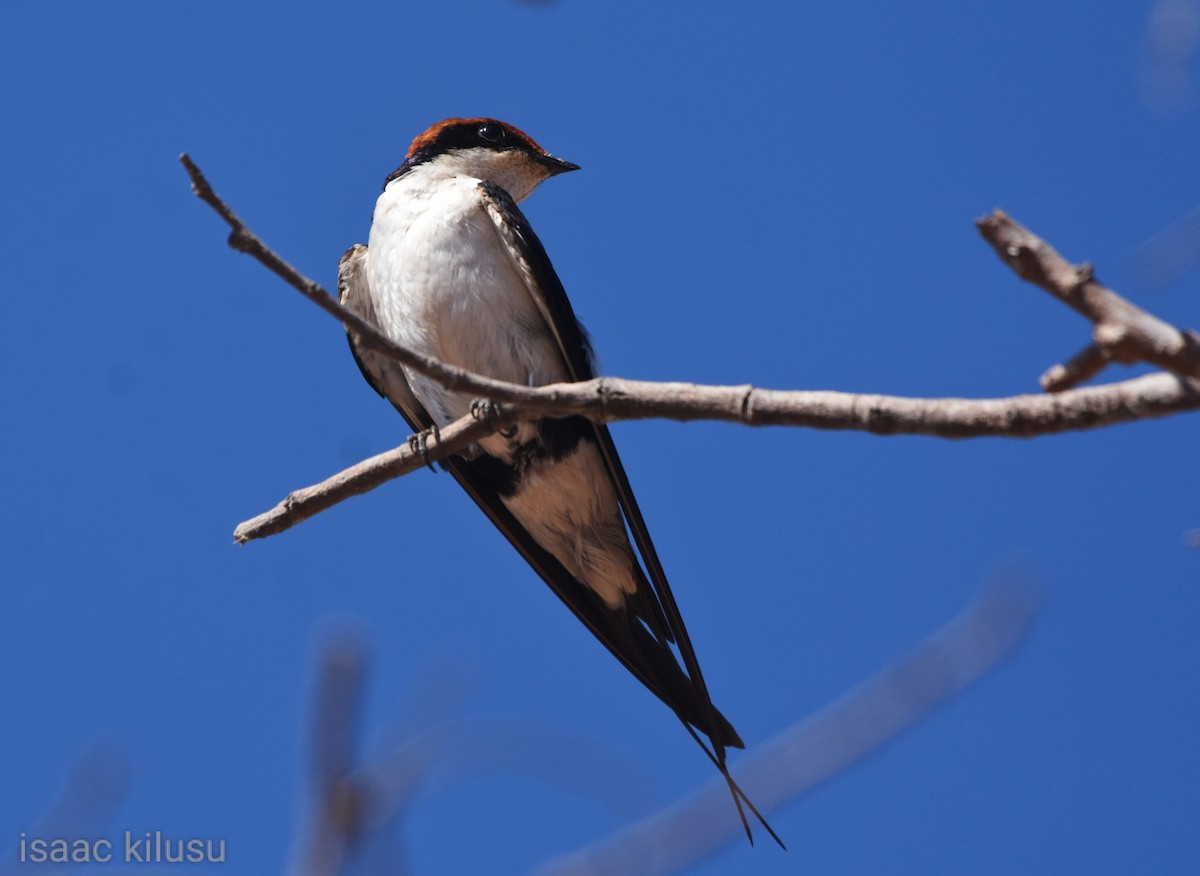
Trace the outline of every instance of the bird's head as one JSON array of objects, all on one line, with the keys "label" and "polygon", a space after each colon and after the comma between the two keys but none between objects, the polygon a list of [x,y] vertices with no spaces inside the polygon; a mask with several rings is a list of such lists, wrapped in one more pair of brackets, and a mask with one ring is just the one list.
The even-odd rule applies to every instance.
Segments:
[{"label": "bird's head", "polygon": [[451,118],[435,124],[413,140],[403,164],[387,178],[384,185],[419,168],[449,176],[470,176],[494,183],[505,189],[517,202],[530,194],[538,184],[551,176],[579,169],[577,165],[550,155],[527,135],[509,124],[489,118]]}]

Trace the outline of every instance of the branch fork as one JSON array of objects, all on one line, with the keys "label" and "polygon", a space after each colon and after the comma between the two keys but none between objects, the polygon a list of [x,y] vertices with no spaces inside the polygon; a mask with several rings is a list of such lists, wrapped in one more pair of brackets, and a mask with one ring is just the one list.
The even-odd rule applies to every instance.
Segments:
[{"label": "branch fork", "polygon": [[980,232],[1001,258],[1020,278],[1051,293],[1093,323],[1092,343],[1063,363],[1054,365],[1043,374],[1039,382],[1047,392],[1061,392],[1076,386],[1096,375],[1113,361],[1128,364],[1144,361],[1185,378],[1200,378],[1200,336],[1189,330],[1181,330],[1150,314],[1097,281],[1092,263],[1072,265],[1048,244],[998,209],[976,223]]}]

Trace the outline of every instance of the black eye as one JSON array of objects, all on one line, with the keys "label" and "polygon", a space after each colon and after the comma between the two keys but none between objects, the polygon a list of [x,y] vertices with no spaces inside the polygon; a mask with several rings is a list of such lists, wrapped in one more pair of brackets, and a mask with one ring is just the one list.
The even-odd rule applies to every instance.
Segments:
[{"label": "black eye", "polygon": [[480,126],[477,132],[478,137],[485,142],[493,144],[498,144],[506,139],[507,133],[503,127],[497,124],[488,123]]}]

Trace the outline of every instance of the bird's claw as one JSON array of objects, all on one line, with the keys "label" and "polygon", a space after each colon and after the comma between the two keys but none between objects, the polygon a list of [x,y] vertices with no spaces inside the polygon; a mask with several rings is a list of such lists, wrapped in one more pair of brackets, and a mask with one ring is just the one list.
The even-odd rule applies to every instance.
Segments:
[{"label": "bird's claw", "polygon": [[440,430],[435,423],[428,429],[415,433],[409,437],[408,442],[411,451],[419,456],[424,464],[432,471],[436,473],[433,463],[429,458],[428,440],[432,436],[436,442],[440,442]]},{"label": "bird's claw", "polygon": [[[500,407],[495,401],[488,399],[473,399],[470,404],[470,413],[477,420],[492,420],[500,415]],[[498,434],[509,439],[513,438],[517,433],[518,425],[514,424],[505,428],[498,430]]]},{"label": "bird's claw", "polygon": [[471,401],[469,407],[471,416],[477,420],[488,420],[493,419],[499,415],[499,407],[493,400],[477,398]]}]

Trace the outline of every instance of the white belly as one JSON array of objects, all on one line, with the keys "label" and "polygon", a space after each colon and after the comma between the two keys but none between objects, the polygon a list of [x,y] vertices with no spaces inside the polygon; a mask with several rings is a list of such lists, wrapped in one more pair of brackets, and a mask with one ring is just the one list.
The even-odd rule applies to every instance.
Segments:
[{"label": "white belly", "polygon": [[[369,240],[367,268],[370,290],[384,330],[397,342],[450,364],[487,376],[528,385],[539,385],[568,378],[562,358],[512,258],[502,242],[482,202],[476,180],[464,177],[444,181],[432,192],[416,197],[397,181],[379,198]],[[441,426],[467,413],[471,397],[449,392],[432,380],[409,373],[414,392]]]},{"label": "white belly", "polygon": [[[370,293],[383,330],[395,341],[411,349],[486,376],[530,386],[570,379],[569,373],[552,334],[482,202],[477,180],[466,177],[442,179],[432,186],[420,177],[396,179],[378,200],[366,255]],[[565,459],[534,464],[524,472],[520,491],[501,500],[537,541],[615,609],[635,587],[632,556],[614,489],[595,444],[583,442]],[[448,391],[434,381],[405,369],[414,394],[440,426],[467,414],[472,397]],[[495,434],[480,442],[485,451],[511,464],[514,448],[536,438],[535,425],[526,423],[510,438]]]}]

